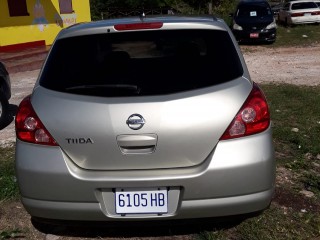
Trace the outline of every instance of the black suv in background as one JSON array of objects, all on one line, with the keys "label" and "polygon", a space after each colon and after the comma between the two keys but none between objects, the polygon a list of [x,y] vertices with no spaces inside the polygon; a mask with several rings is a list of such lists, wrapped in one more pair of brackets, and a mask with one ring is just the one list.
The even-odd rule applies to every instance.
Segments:
[{"label": "black suv in background", "polygon": [[230,15],[233,19],[231,28],[234,35],[238,42],[266,42],[273,43],[276,39],[276,29],[277,27],[272,10],[268,2],[264,0],[241,0],[238,4],[235,12]]},{"label": "black suv in background", "polygon": [[1,130],[4,126],[4,125],[6,122],[9,112],[9,100],[11,97],[11,85],[9,75],[7,70],[6,69],[5,65],[1,62],[0,63],[0,128]]}]

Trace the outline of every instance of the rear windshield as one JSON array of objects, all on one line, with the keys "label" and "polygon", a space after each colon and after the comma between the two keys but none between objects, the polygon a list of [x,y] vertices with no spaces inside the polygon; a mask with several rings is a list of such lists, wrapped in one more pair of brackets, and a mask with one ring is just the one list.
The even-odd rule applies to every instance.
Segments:
[{"label": "rear windshield", "polygon": [[240,5],[237,11],[237,16],[243,18],[252,18],[256,17],[258,18],[268,16],[272,16],[271,8],[268,6],[263,4],[259,5],[258,4],[256,5],[251,4],[249,5]]},{"label": "rear windshield", "polygon": [[292,4],[291,10],[292,8],[292,10],[305,9],[314,8],[318,8],[317,4],[313,2],[299,2],[301,3],[296,3]]},{"label": "rear windshield", "polygon": [[202,30],[178,30],[165,31],[149,31],[129,33],[110,33],[69,38],[56,41],[49,56],[40,79],[40,85],[52,90],[76,94],[111,97],[126,96],[140,96],[168,94],[208,87],[234,79],[242,75],[243,71],[238,55],[228,33],[224,31]]}]

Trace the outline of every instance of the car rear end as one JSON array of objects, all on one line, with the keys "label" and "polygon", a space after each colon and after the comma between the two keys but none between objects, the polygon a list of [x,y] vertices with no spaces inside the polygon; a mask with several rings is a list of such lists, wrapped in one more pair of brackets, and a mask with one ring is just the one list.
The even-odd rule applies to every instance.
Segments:
[{"label": "car rear end", "polygon": [[235,215],[261,211],[269,206],[274,190],[275,166],[269,110],[265,97],[259,87],[251,81],[242,55],[226,24],[215,18],[195,18],[173,17],[172,18],[118,19],[74,26],[60,33],[51,49],[32,94],[21,103],[16,119],[17,142],[16,151],[16,169],[23,203],[28,212],[34,217],[64,220],[90,220],[94,221],[197,218]]},{"label": "car rear end", "polygon": [[295,24],[305,24],[316,23],[320,23],[320,10],[317,4],[313,1],[300,1],[298,2],[293,2],[291,5],[290,18],[290,22],[288,23]]}]

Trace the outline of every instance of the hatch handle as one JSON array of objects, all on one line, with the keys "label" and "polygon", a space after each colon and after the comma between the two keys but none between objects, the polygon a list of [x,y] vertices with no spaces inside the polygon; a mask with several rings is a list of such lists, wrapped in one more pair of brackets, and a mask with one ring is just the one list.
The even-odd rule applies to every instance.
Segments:
[{"label": "hatch handle", "polygon": [[120,149],[123,154],[149,154],[154,152],[156,148],[157,142],[157,138],[158,138],[156,134],[144,134],[142,135],[118,135],[117,138],[117,142]]}]

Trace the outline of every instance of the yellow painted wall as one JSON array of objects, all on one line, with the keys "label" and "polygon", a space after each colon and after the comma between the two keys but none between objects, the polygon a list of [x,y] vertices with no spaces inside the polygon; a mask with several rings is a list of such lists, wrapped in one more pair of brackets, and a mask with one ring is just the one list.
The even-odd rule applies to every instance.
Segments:
[{"label": "yellow painted wall", "polygon": [[[51,45],[59,31],[64,28],[75,23],[86,22],[91,21],[90,8],[89,0],[72,0],[72,3],[74,14],[60,14],[59,1],[57,0],[27,0],[27,5],[29,16],[10,17],[7,0],[0,0],[0,47],[5,46],[23,43],[45,40],[46,45]],[[37,18],[39,11],[41,7],[38,3],[42,4],[44,11],[44,19],[39,17]]]}]

